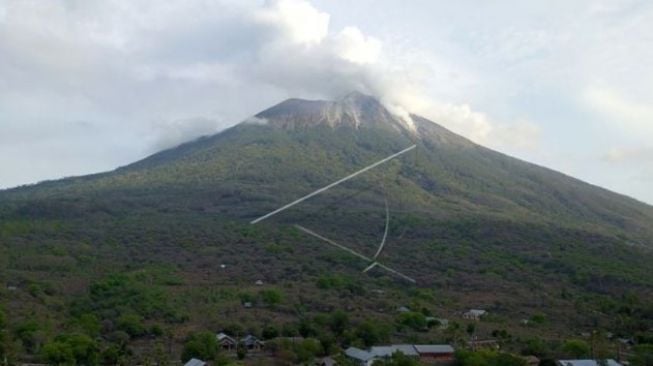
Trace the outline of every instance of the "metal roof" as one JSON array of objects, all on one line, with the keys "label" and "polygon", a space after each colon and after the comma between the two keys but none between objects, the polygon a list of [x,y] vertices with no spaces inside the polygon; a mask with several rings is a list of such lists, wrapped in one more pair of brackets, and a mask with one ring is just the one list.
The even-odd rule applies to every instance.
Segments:
[{"label": "metal roof", "polygon": [[454,352],[454,348],[452,346],[448,345],[414,345],[414,347],[418,353],[452,353]]},{"label": "metal roof", "polygon": [[354,347],[350,347],[345,350],[345,355],[352,358],[363,361],[367,361],[373,358],[374,356],[373,354],[367,351]]},{"label": "metal roof", "polygon": [[[595,360],[583,359],[585,360],[559,360],[558,362],[563,366],[600,366],[599,362]],[[609,360],[605,360],[607,366],[622,366],[621,364],[612,359],[607,359]]]},{"label": "metal roof", "polygon": [[195,358],[193,358],[189,360],[184,366],[205,366],[206,364],[205,362]]},{"label": "metal roof", "polygon": [[398,351],[402,353],[407,356],[418,356],[418,353],[413,345],[403,344],[405,345],[375,346],[371,347],[370,351],[374,356],[381,357],[389,357],[393,354]]}]

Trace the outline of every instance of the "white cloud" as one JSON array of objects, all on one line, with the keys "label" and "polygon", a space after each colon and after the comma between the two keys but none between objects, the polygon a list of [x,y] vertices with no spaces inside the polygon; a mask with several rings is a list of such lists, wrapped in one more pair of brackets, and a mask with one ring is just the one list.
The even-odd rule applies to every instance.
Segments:
[{"label": "white cloud", "polygon": [[364,35],[357,27],[347,26],[334,37],[334,45],[336,49],[336,53],[346,60],[358,64],[371,64],[377,62],[381,52],[382,43],[377,39]]},{"label": "white cloud", "polygon": [[215,120],[201,117],[170,121],[162,121],[153,125],[151,134],[147,138],[153,141],[152,146],[153,152],[177,146],[181,143],[190,141],[201,136],[211,135],[217,132],[222,124]]},{"label": "white cloud", "polygon": [[619,148],[615,147],[610,149],[602,156],[602,160],[611,163],[630,164],[653,163],[653,147],[623,147]]},{"label": "white cloud", "polygon": [[653,105],[635,102],[626,98],[613,89],[605,87],[590,87],[585,92],[583,96],[585,103],[594,111],[601,115],[610,122],[617,125],[633,134],[638,134],[647,133],[653,137]]},{"label": "white cloud", "polygon": [[330,18],[329,14],[319,11],[306,1],[302,0],[276,0],[268,2],[262,9],[255,12],[256,19],[263,23],[281,29],[285,38],[294,43],[305,45],[309,45],[319,43],[328,35],[329,22]]}]

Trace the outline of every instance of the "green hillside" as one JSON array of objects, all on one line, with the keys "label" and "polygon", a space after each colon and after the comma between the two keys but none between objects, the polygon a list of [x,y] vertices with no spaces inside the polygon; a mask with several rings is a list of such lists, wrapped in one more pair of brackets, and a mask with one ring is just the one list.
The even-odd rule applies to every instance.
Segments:
[{"label": "green hillside", "polygon": [[[164,357],[179,358],[184,341],[194,332],[236,328],[236,332],[262,334],[266,326],[304,336],[331,337],[334,345],[362,344],[371,326],[378,341],[466,343],[465,322],[459,315],[468,308],[485,308],[492,316],[476,325],[477,336],[499,339],[505,348],[518,352],[537,341],[542,343],[542,355],[558,355],[561,341],[592,331],[650,340],[653,323],[653,208],[638,201],[481,147],[421,117],[413,116],[414,130],[367,95],[353,94],[337,102],[289,100],[223,132],[178,146],[112,172],[43,183],[0,192],[0,281],[6,284],[0,294],[6,316],[6,351],[14,359],[42,359],[58,344],[82,340],[55,336],[85,335],[98,350],[98,362]],[[375,252],[384,230],[386,198],[390,209],[390,230],[380,261],[418,280],[413,286],[377,268],[362,274],[368,263],[302,233],[293,226],[297,223],[369,256]],[[418,148],[263,222],[252,226],[250,220],[413,144]],[[334,311],[347,311],[351,331],[339,332],[328,324]],[[426,314],[449,319],[459,325],[445,330],[419,323]],[[414,318],[395,312],[402,305],[415,311]],[[608,341],[605,352],[614,350]]]}]

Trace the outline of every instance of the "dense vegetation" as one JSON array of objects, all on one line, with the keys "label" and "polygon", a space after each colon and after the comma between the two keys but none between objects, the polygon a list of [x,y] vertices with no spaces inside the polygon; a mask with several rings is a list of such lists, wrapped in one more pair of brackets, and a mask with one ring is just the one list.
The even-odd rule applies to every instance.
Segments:
[{"label": "dense vegetation", "polygon": [[[649,365],[653,335],[653,251],[653,208],[635,201],[471,144],[417,118],[423,135],[416,150],[260,224],[249,225],[251,219],[412,143],[412,136],[383,128],[279,127],[243,125],[154,156],[114,172],[52,182],[0,192],[0,334],[0,358],[61,364],[131,364],[203,357],[223,364],[237,357],[216,350],[212,335],[221,330],[238,337],[251,333],[267,340],[276,358],[288,363],[307,361],[351,345],[363,347],[391,342],[418,343],[451,343],[464,350],[472,337],[497,340],[503,352],[459,352],[462,365],[513,364],[513,354],[530,354],[546,359],[575,356],[616,357],[620,338],[632,339],[637,346],[627,352],[638,364]],[[296,222],[372,256],[383,232],[385,197],[392,209],[388,243],[379,260],[417,279],[417,286],[408,285],[378,269],[361,276],[367,263],[301,233],[293,227]],[[469,308],[484,308],[490,314],[474,326],[460,315]],[[302,336],[303,341],[290,344],[281,338]],[[411,362],[397,357],[389,365]],[[439,318],[449,319],[448,327],[440,326]],[[246,361],[256,357],[238,352]]]}]

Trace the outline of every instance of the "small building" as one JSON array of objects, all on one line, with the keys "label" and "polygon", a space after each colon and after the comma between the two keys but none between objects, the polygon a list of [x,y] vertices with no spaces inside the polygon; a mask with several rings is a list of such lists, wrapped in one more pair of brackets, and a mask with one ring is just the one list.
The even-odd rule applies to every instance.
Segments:
[{"label": "small building", "polygon": [[397,308],[397,310],[399,313],[403,313],[410,312],[410,309],[409,308],[405,306],[400,306],[402,307]]},{"label": "small building", "polygon": [[315,362],[315,366],[336,366],[337,364],[337,362],[331,357],[326,357],[319,359]]},{"label": "small building", "polygon": [[240,343],[246,348],[251,351],[260,351],[264,348],[265,342],[261,341],[256,337],[250,334],[244,337],[240,340]]},{"label": "small building", "polygon": [[246,308],[252,308],[253,305],[252,302],[244,302],[243,305]]},{"label": "small building", "polygon": [[621,344],[627,346],[633,346],[635,343],[633,339],[631,338],[618,338],[617,341]]},{"label": "small building", "polygon": [[468,346],[473,350],[484,349],[492,349],[497,350],[501,347],[500,346],[497,340],[492,339],[489,339],[485,340],[474,340],[467,342]]},{"label": "small building", "polygon": [[226,334],[222,332],[216,335],[219,347],[224,350],[233,350],[237,348],[237,341],[233,338]]},{"label": "small building", "polygon": [[470,320],[478,321],[484,316],[488,314],[485,310],[477,309],[470,309],[470,310],[464,313],[462,317],[465,319]]},{"label": "small building", "polygon": [[556,362],[560,366],[621,366],[623,365],[612,359],[602,360],[580,359],[576,360],[560,360]]},{"label": "small building", "polygon": [[265,283],[261,280],[257,280],[255,283],[255,285],[260,286],[261,286]]},{"label": "small building", "polygon": [[370,352],[374,357],[379,358],[390,358],[394,353],[399,352],[403,353],[405,356],[418,357],[419,355],[414,346],[407,344],[402,344],[400,345],[378,346],[371,347]]},{"label": "small building", "polygon": [[367,351],[354,347],[350,347],[345,350],[345,356],[352,360],[357,366],[371,366],[375,360],[375,358],[373,354]]},{"label": "small building", "polygon": [[525,356],[524,359],[526,361],[526,365],[529,366],[538,366],[540,363],[540,359],[537,357],[533,355],[528,355],[530,356]]},{"label": "small building", "polygon": [[449,362],[454,361],[454,348],[450,345],[413,345],[419,357],[421,362],[426,363],[445,362]]},{"label": "small building", "polygon": [[184,366],[206,366],[206,362],[203,361],[195,358],[193,358],[184,364]]},{"label": "small building", "polygon": [[355,347],[350,347],[345,351],[345,355],[356,362],[357,365],[367,366],[372,364],[377,360],[389,359],[394,354],[399,352],[406,356],[410,357],[419,358],[420,362],[425,363],[448,363],[454,361],[454,348],[449,345],[422,345],[400,344],[398,345],[376,346],[371,347],[369,351],[359,349]]}]

